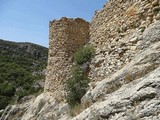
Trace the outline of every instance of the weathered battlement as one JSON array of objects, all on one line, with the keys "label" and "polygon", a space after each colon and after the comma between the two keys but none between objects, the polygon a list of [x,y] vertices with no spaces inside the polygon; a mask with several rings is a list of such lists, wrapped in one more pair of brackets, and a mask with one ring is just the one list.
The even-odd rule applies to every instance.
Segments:
[{"label": "weathered battlement", "polygon": [[50,22],[50,26],[49,39],[50,40],[49,45],[49,51],[47,73],[45,84],[45,92],[50,91],[54,92],[58,90],[62,90],[64,81],[69,75],[71,65],[72,61],[71,55],[72,55],[74,51],[83,46],[89,41],[89,23],[84,20],[79,18],[73,19],[65,18],[65,17],[59,20],[55,20]]}]

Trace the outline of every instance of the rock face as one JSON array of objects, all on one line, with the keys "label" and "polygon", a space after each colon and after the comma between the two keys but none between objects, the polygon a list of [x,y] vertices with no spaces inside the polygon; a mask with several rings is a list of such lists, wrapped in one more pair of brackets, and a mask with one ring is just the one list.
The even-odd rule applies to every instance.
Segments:
[{"label": "rock face", "polygon": [[[128,84],[124,85],[120,88],[117,90],[110,93],[110,94],[103,95],[98,99],[102,101],[101,102],[97,102],[77,116],[73,119],[71,120],[105,120],[103,119],[112,120],[159,120],[160,118],[160,72],[160,67],[158,67],[158,68],[151,72],[147,75]],[[112,84],[108,82],[105,82],[105,85],[100,84],[96,86],[98,87],[107,86],[109,85],[113,87],[115,86],[109,84]],[[107,87],[106,90],[107,92]]]},{"label": "rock face", "polygon": [[43,94],[43,93],[37,97],[22,104],[12,105],[14,106],[8,106],[5,110],[0,120],[57,120],[61,119],[62,120],[66,120],[70,119],[68,115],[69,108],[67,104],[65,103],[60,103],[48,94]]},{"label": "rock face", "polygon": [[[1,118],[1,120],[69,120],[160,120],[160,30],[159,11],[160,4],[159,0],[110,0],[103,8],[102,10],[97,12],[90,24],[90,32],[88,29],[88,23],[80,19],[69,19],[63,18],[58,21],[54,21],[50,23],[50,45],[48,67],[48,73],[45,86],[45,92],[36,98],[25,103],[7,108]],[[56,97],[56,95],[52,96],[52,93],[57,93],[61,91],[63,87],[62,83],[69,74],[69,69],[71,65],[71,55],[77,48],[82,46],[87,43],[90,38],[89,44],[95,46],[96,53],[90,65],[91,70],[89,74],[92,81],[87,93],[82,97],[81,104],[84,109],[79,115],[70,117],[68,104],[63,101],[63,96]]]}]

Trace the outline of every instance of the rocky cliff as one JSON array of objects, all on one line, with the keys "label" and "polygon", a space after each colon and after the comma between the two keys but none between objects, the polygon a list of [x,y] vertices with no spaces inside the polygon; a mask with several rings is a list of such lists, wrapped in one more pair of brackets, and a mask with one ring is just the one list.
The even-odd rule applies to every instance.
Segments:
[{"label": "rocky cliff", "polygon": [[[80,19],[76,20],[64,18],[58,21],[52,21],[50,28],[50,46],[48,68],[48,75],[47,75],[45,92],[36,98],[25,103],[7,107],[1,119],[2,120],[18,120],[16,119],[25,120],[106,120],[160,120],[160,20],[160,0],[109,0],[101,10],[96,12],[88,28],[88,23]],[[71,72],[68,71],[71,65],[71,54],[79,47],[83,46],[85,44],[90,44],[94,46],[96,50],[95,56],[92,60],[90,66],[90,71],[89,75],[91,79],[90,87],[87,93],[83,96],[81,104],[82,107],[76,116],[70,116],[70,109],[68,105],[61,94],[51,94],[55,91],[59,91],[63,90],[63,82]]]}]

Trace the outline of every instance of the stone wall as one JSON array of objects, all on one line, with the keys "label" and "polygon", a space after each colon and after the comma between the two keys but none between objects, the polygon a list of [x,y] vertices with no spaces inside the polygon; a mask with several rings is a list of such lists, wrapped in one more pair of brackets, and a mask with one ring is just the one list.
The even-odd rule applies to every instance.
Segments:
[{"label": "stone wall", "polygon": [[49,51],[47,71],[46,79],[45,84],[45,92],[50,92],[61,91],[63,88],[63,84],[64,82],[70,74],[70,68],[72,64],[72,56],[73,52],[77,50],[80,47],[84,46],[89,40],[89,23],[79,18],[75,19],[63,18],[59,20],[55,20],[50,22],[49,45]]},{"label": "stone wall", "polygon": [[90,68],[91,66],[90,76],[93,81],[101,80],[120,69],[134,57],[134,54],[143,48],[142,35],[143,31],[152,23],[160,19],[160,4],[159,0],[109,0],[111,1],[107,2],[101,10],[96,12],[92,20],[90,27],[90,41],[89,43],[93,45],[96,49],[96,55],[94,59],[93,59]]},{"label": "stone wall", "polygon": [[159,0],[111,0],[105,4],[101,10],[96,12],[90,24],[87,22],[79,18],[75,19],[62,18],[61,20],[55,20],[50,23],[50,36],[49,55],[47,73],[45,87],[45,91],[51,91],[62,90],[64,81],[70,74],[70,69],[72,61],[72,55],[74,51],[78,48],[83,46],[87,43],[93,45],[96,50],[96,54],[91,62],[90,67],[90,71],[89,75],[92,81],[96,81],[101,80],[107,77],[113,73],[120,69],[126,64],[131,61],[135,54],[145,46],[143,46],[142,35],[144,30],[152,23],[160,19],[160,14],[159,12],[160,8],[160,4]]}]

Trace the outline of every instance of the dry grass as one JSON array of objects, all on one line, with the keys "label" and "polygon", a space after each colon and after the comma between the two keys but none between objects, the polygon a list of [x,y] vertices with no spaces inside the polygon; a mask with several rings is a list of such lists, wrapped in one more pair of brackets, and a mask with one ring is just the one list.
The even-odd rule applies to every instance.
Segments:
[{"label": "dry grass", "polygon": [[90,82],[89,85],[90,88],[93,89],[96,87],[96,82]]},{"label": "dry grass", "polygon": [[60,103],[65,101],[65,97],[62,93],[58,93],[54,95],[54,97],[57,103]]},{"label": "dry grass", "polygon": [[127,74],[124,79],[126,83],[128,83],[132,81],[133,79],[132,75],[131,74]]},{"label": "dry grass", "polygon": [[76,106],[70,109],[70,115],[72,116],[76,116],[81,113],[84,109],[82,105],[81,104],[77,104]]}]

